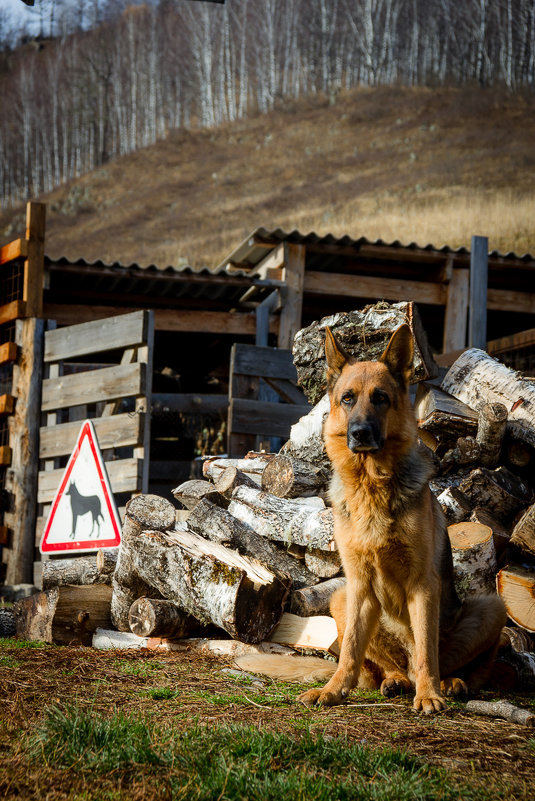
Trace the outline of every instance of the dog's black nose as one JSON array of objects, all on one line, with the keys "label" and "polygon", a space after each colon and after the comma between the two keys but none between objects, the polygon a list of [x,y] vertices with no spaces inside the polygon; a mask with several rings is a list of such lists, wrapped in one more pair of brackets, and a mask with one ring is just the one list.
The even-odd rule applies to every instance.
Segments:
[{"label": "dog's black nose", "polygon": [[370,422],[354,422],[349,425],[347,433],[347,443],[348,447],[352,452],[377,451],[381,449],[383,443],[378,426]]}]

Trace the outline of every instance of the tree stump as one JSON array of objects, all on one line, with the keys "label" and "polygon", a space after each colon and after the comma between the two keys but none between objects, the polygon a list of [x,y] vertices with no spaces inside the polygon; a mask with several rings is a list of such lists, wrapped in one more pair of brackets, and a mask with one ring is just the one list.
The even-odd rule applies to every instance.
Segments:
[{"label": "tree stump", "polygon": [[17,635],[23,639],[66,645],[76,644],[91,645],[92,634],[99,627],[109,628],[111,624],[110,615],[111,587],[104,585],[73,586],[55,587],[16,602],[14,606],[17,630]]},{"label": "tree stump", "polygon": [[448,526],[448,533],[451,545],[454,569],[454,579],[457,592],[461,600],[471,595],[495,592],[495,579],[497,566],[492,531],[488,526],[470,522],[463,522]]}]

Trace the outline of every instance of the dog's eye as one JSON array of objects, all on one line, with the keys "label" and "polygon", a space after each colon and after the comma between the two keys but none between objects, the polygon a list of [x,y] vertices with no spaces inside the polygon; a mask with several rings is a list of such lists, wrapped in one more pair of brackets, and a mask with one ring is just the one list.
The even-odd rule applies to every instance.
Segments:
[{"label": "dog's eye", "polygon": [[347,405],[349,405],[353,403],[354,399],[354,393],[350,392],[347,392],[342,395],[341,399],[341,403]]},{"label": "dog's eye", "polygon": [[374,405],[378,405],[389,404],[390,400],[387,394],[383,391],[377,389],[372,393],[371,400]]}]

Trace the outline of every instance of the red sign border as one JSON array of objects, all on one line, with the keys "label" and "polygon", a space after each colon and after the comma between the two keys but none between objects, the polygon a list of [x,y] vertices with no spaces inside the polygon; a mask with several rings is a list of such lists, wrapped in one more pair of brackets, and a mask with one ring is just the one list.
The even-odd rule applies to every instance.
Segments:
[{"label": "red sign border", "polygon": [[[74,551],[79,552],[118,547],[121,541],[121,532],[115,505],[105,470],[104,465],[96,439],[96,434],[90,420],[86,420],[83,424],[74,449],[65,470],[61,483],[54,500],[40,545],[40,550],[42,554]],[[106,504],[115,534],[115,538],[106,540],[86,540],[78,541],[74,540],[63,543],[48,543],[47,539],[60,501],[63,495],[73,469],[80,452],[83,441],[87,436],[90,448],[93,455]]]}]

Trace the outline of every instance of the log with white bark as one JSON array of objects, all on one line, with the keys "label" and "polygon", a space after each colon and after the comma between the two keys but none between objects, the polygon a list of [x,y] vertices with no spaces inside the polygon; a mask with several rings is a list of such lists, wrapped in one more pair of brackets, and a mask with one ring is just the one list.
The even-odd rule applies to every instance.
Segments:
[{"label": "log with white bark", "polygon": [[471,522],[462,522],[448,526],[448,531],[452,552],[454,571],[454,578],[456,589],[461,599],[471,595],[494,592],[495,579],[497,566],[495,549],[491,529],[487,526]]},{"label": "log with white bark", "polygon": [[533,652],[535,649],[535,638],[530,635],[527,631],[517,626],[506,626],[502,628],[500,644],[504,642],[514,650],[518,652]]},{"label": "log with white bark", "polygon": [[132,605],[129,611],[129,623],[131,632],[142,637],[183,638],[200,634],[205,627],[193,616],[189,614],[172,601],[160,599],[139,598]]},{"label": "log with white bark", "polygon": [[532,504],[523,514],[514,527],[512,533],[510,540],[510,544],[516,546],[528,554],[535,555],[535,504]]},{"label": "log with white bark", "polygon": [[281,449],[280,454],[318,465],[330,475],[331,471],[330,463],[324,448],[323,437],[323,425],[330,411],[330,403],[328,395],[324,395],[321,399],[308,414],[300,418],[290,429],[290,438]]},{"label": "log with white bark", "polygon": [[96,555],[67,559],[59,559],[44,561],[42,568],[42,589],[47,590],[57,586],[76,585],[111,584],[111,572],[102,572],[98,567]]},{"label": "log with white bark", "polygon": [[[230,501],[233,491],[239,486],[247,486],[257,488],[258,482],[249,477],[247,474],[240,470],[235,466],[229,466],[219,474],[214,483],[215,489],[229,501]],[[269,461],[266,468],[269,467]]]},{"label": "log with white bark", "polygon": [[260,487],[262,473],[270,459],[273,458],[274,454],[266,453],[257,453],[251,452],[245,458],[235,459],[221,457],[217,457],[205,460],[203,464],[203,476],[213,482],[215,482],[221,473],[230,466],[235,467],[248,476]]},{"label": "log with white bark", "polygon": [[492,514],[482,507],[476,507],[471,513],[468,519],[472,522],[483,524],[491,528],[497,557],[499,559],[504,552],[510,540],[510,531],[501,524]]},{"label": "log with white bark", "polygon": [[434,436],[443,449],[453,447],[458,437],[473,436],[477,433],[478,414],[467,405],[435,385],[423,383],[418,387],[414,406],[414,410],[418,425],[421,430]]},{"label": "log with white bark", "polygon": [[322,508],[314,508],[307,503],[279,498],[268,493],[246,487],[239,487],[234,493],[228,511],[237,518],[248,524],[259,534],[268,539],[288,545],[292,543],[327,550],[335,550],[333,535],[334,522],[332,509]]},{"label": "log with white bark", "polygon": [[471,505],[467,496],[456,487],[448,487],[436,497],[442,509],[448,524],[458,523],[467,519],[471,512]]},{"label": "log with white bark", "polygon": [[444,474],[453,470],[457,470],[459,466],[464,466],[477,463],[479,461],[481,453],[481,446],[474,437],[468,436],[466,437],[459,437],[456,442],[455,447],[447,451],[440,461],[440,471]]},{"label": "log with white bark", "polygon": [[204,623],[211,623],[225,630],[231,636],[249,643],[263,640],[278,621],[282,613],[291,582],[288,576],[269,569],[256,560],[242,555],[217,543],[211,542],[189,531],[163,532],[147,530],[132,532],[127,542],[123,541],[122,547],[128,550],[133,571],[145,582],[156,589],[161,597],[172,601]]},{"label": "log with white bark", "polygon": [[58,586],[17,601],[14,605],[17,630],[17,635],[23,639],[40,641],[65,645],[74,644],[90,645],[93,633],[97,627],[110,627],[111,623],[110,615],[111,587],[104,585],[95,584],[75,586]]},{"label": "log with white bark", "polygon": [[303,617],[290,613],[285,613],[269,637],[270,641],[300,649],[324,650],[337,656],[340,654],[336,624],[333,618],[329,616],[319,616]]},{"label": "log with white bark", "polygon": [[326,491],[331,473],[319,464],[304,461],[281,453],[270,461],[263,472],[261,485],[263,490],[281,498],[293,498],[320,495]]},{"label": "log with white bark", "polygon": [[265,565],[291,576],[293,588],[306,586],[319,580],[303,563],[288,553],[286,549],[279,546],[257,533],[251,526],[235,517],[227,510],[215,506],[205,499],[192,511],[187,523],[188,528],[195,533],[233,549],[242,554],[252,556]]},{"label": "log with white bark", "polygon": [[306,617],[318,615],[329,615],[331,597],[336,590],[345,585],[346,581],[345,577],[338,577],[317,584],[292,591],[290,602],[290,612],[301,617]]},{"label": "log with white bark", "polygon": [[310,547],[306,549],[304,560],[306,566],[311,573],[321,579],[330,579],[338,575],[341,570],[341,562],[340,557],[337,551],[328,551],[321,549]]},{"label": "log with white bark", "polygon": [[225,507],[229,504],[224,496],[216,490],[213,483],[206,480],[192,479],[182,483],[172,491],[173,496],[188,510],[192,510],[203,498],[207,498],[210,502]]},{"label": "log with white bark", "polygon": [[499,464],[502,445],[505,434],[507,423],[507,408],[503,403],[493,402],[488,402],[481,405],[478,412],[478,426],[476,439],[480,446],[481,450],[479,460],[482,465],[489,468],[494,468]]},{"label": "log with white bark", "polygon": [[509,722],[535,728],[535,715],[532,711],[520,708],[504,700],[490,702],[478,700],[469,700],[466,705],[466,711],[472,713],[489,717],[496,717],[504,719]]},{"label": "log with white bark", "polygon": [[171,503],[162,497],[148,494],[136,496],[127,502],[122,534],[122,541],[112,582],[113,593],[111,604],[111,615],[114,626],[120,631],[130,631],[128,616],[130,608],[134,601],[141,597],[149,597],[156,598],[160,597],[158,592],[137,573],[132,564],[132,550],[131,538],[140,533],[144,529],[153,529],[163,531],[174,528],[175,520],[175,509]]},{"label": "log with white bark", "polygon": [[535,632],[535,605],[533,601],[535,597],[535,569],[523,566],[509,565],[500,570],[496,577],[496,590],[504,602],[508,616],[516,624],[530,632]]},{"label": "log with white bark", "polygon": [[118,560],[119,548],[115,548],[113,549],[98,549],[96,556],[96,565],[100,573],[106,574],[112,576],[116,568],[117,562]]},{"label": "log with white bark", "polygon": [[310,402],[316,405],[326,391],[324,344],[326,327],[329,327],[347,352],[361,361],[371,361],[379,359],[383,353],[394,331],[402,324],[409,324],[413,337],[415,354],[414,363],[415,380],[420,381],[438,375],[438,369],[430,350],[416,306],[411,302],[404,302],[389,304],[383,301],[363,309],[338,313],[314,322],[309,326],[298,331],[294,339],[293,350],[294,363],[298,374],[298,382]]},{"label": "log with white bark", "polygon": [[472,348],[462,353],[451,367],[442,382],[442,388],[464,402],[477,411],[486,403],[501,403],[506,406],[508,414],[507,429],[509,433],[533,446],[535,445],[535,383],[524,379],[520,374],[502,364],[482,350]]},{"label": "log with white bark", "polygon": [[503,466],[492,471],[482,467],[471,471],[459,484],[459,489],[467,495],[473,508],[480,506],[485,508],[505,524],[509,523],[516,514],[533,501],[533,491],[524,481]]}]

